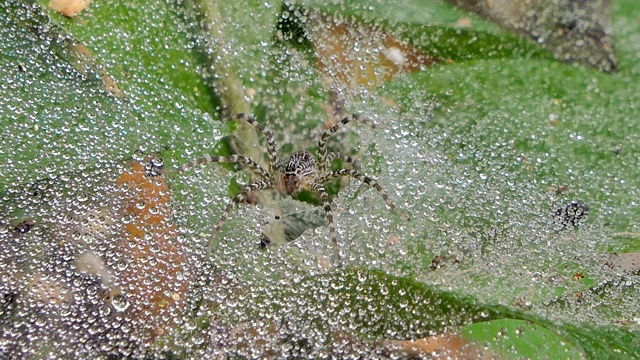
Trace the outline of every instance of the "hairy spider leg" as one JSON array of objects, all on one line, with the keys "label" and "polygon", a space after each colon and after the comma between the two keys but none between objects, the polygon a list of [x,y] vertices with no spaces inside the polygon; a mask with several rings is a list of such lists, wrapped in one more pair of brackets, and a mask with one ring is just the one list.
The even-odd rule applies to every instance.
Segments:
[{"label": "hairy spider leg", "polygon": [[400,214],[404,219],[408,221],[410,219],[409,216],[402,211],[397,208],[391,201],[386,193],[378,183],[373,179],[365,175],[360,174],[354,169],[341,169],[334,171],[330,172],[319,179],[319,183],[324,183],[333,180],[337,178],[346,176],[350,176],[357,179],[363,183],[368,185],[374,188],[378,192],[389,207]]},{"label": "hairy spider leg", "polygon": [[351,164],[352,168],[357,168],[357,160],[348,155],[341,154],[341,153],[332,152],[326,155],[326,170],[330,169],[332,162],[336,159],[342,160],[343,164],[347,163]]},{"label": "hairy spider leg", "polygon": [[259,130],[267,140],[267,153],[269,164],[270,171],[275,171],[277,167],[277,144],[274,137],[272,133],[261,124],[252,117],[243,113],[235,115],[235,119],[244,121],[248,123]]},{"label": "hairy spider leg", "polygon": [[320,174],[324,174],[326,170],[330,165],[327,161],[327,155],[326,140],[334,134],[341,128],[351,121],[357,121],[361,117],[356,114],[350,114],[343,118],[343,119],[324,131],[319,140],[318,145],[318,165]]},{"label": "hairy spider leg", "polygon": [[235,206],[243,201],[252,192],[250,191],[258,190],[273,189],[273,184],[268,180],[260,180],[262,181],[257,181],[248,185],[226,205],[225,209],[216,224],[216,227],[212,236],[209,242],[209,247],[211,247],[214,238],[216,238],[227,218],[230,212]]},{"label": "hairy spider leg", "polygon": [[333,215],[329,199],[329,196],[322,184],[315,184],[313,187],[314,191],[315,191],[320,195],[323,207],[328,220],[331,240],[335,250],[337,260],[341,258],[337,241]]},{"label": "hairy spider leg", "polygon": [[176,171],[181,172],[196,166],[204,166],[213,163],[235,163],[244,165],[255,174],[265,179],[269,179],[270,175],[264,168],[248,157],[243,155],[231,155],[229,156],[209,156],[198,159],[184,164],[178,168],[165,170],[164,173]]},{"label": "hairy spider leg", "polygon": [[217,236],[233,207],[246,199],[250,192],[254,190],[260,190],[273,188],[273,184],[270,180],[270,174],[258,164],[248,157],[241,155],[232,155],[230,156],[210,156],[186,163],[176,169],[168,170],[181,172],[196,166],[200,165],[204,166],[213,163],[222,163],[222,162],[243,164],[249,168],[254,173],[263,178],[263,180],[254,182],[246,186],[232,201],[227,204],[223,213],[217,223],[212,238],[209,242],[209,247],[211,247],[213,239]]}]

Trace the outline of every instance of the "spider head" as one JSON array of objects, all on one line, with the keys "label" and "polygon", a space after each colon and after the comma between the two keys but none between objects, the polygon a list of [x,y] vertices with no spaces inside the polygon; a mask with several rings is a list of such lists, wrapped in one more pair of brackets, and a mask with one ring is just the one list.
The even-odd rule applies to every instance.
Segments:
[{"label": "spider head", "polygon": [[318,170],[315,157],[307,151],[299,151],[294,153],[288,161],[284,164],[283,179],[284,187],[287,194],[291,196],[295,196],[302,190],[308,190],[312,189],[318,178]]}]

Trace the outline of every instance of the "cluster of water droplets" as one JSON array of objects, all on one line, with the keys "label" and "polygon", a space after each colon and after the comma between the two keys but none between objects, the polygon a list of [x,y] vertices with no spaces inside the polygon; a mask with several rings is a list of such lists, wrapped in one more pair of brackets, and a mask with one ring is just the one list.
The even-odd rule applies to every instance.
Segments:
[{"label": "cluster of water droplets", "polygon": [[[186,151],[163,165],[167,168],[209,153],[219,136],[196,111],[183,110],[179,97],[162,109],[173,117],[198,119],[188,128],[161,120],[146,127],[131,113],[117,110],[126,104],[153,120],[154,107],[163,101],[96,101],[105,94],[95,83],[83,83],[71,67],[42,65],[55,62],[55,53],[28,44],[8,50],[0,84],[15,96],[2,98],[2,116],[17,120],[4,128],[10,139],[2,148],[3,189],[0,246],[0,345],[7,354],[89,357],[97,353],[139,356],[185,353],[191,357],[237,354],[253,358],[260,355],[324,357],[374,352],[374,340],[421,337],[488,316],[482,311],[439,314],[442,298],[411,294],[396,280],[376,275],[375,269],[491,302],[535,309],[564,320],[588,320],[598,311],[576,312],[563,308],[576,304],[573,288],[581,289],[577,273],[589,271],[594,281],[616,278],[616,271],[603,266],[606,256],[597,242],[608,235],[603,222],[614,209],[606,199],[580,198],[596,187],[612,193],[626,187],[623,173],[606,180],[585,164],[570,164],[572,158],[552,149],[533,158],[516,147],[526,141],[531,150],[545,146],[556,111],[552,99],[542,99],[539,113],[522,111],[522,118],[506,115],[503,108],[474,117],[463,115],[448,119],[449,112],[434,105],[428,91],[415,85],[404,109],[379,100],[406,94],[351,93],[339,87],[336,91],[350,110],[371,119],[376,127],[352,123],[330,140],[330,148],[358,158],[357,170],[375,179],[399,210],[411,216],[409,221],[387,206],[378,191],[353,179],[332,192],[332,206],[339,248],[332,245],[323,208],[264,190],[259,200],[235,205],[218,233],[217,223],[236,192],[229,184],[246,184],[251,178],[216,164],[162,177],[153,172],[161,166],[139,155],[133,159],[150,167],[126,181],[120,177],[134,166],[121,159],[138,147],[158,148],[178,141]],[[278,66],[266,62],[263,69],[239,62],[242,80],[256,80],[250,99],[265,105],[259,120],[273,129],[284,160],[295,150],[312,149],[326,117],[314,91],[325,88],[324,82],[308,72],[305,57],[287,48],[271,50]],[[553,173],[569,174],[576,199],[546,188],[563,186]],[[557,134],[566,141],[595,146],[597,141],[575,131]],[[591,218],[564,218],[563,210],[581,211],[589,207]],[[499,128],[496,118],[527,129]],[[11,25],[17,34],[36,41],[38,37]],[[152,199],[140,194],[145,187],[158,192]],[[268,87],[272,76],[286,87]],[[631,309],[622,305],[620,317],[630,317]],[[74,121],[56,122],[61,111]],[[616,290],[615,294],[622,304],[630,297]],[[542,181],[528,173],[548,172]],[[30,99],[44,99],[47,105],[31,104]],[[159,215],[159,223],[145,222]],[[415,313],[434,315],[429,320]],[[76,105],[56,107],[55,102]],[[69,83],[80,87],[69,92]]]},{"label": "cluster of water droplets", "polygon": [[[128,199],[134,198],[133,190],[114,182],[113,174],[123,170],[121,166],[103,163],[100,170],[72,175],[53,176],[20,188],[9,188],[2,198],[2,209],[0,271],[2,275],[2,323],[0,334],[3,354],[12,357],[24,357],[49,355],[57,357],[92,356],[99,353],[141,354],[142,347],[161,330],[175,328],[182,310],[168,304],[165,321],[158,318],[157,289],[159,281],[169,280],[173,276],[150,269],[159,268],[176,275],[171,265],[159,264],[176,255],[153,241],[152,237],[133,239],[127,233],[128,224],[141,220],[126,211]],[[171,294],[178,295],[181,281],[165,286],[171,302]],[[186,269],[180,269],[181,277],[190,275]],[[186,298],[182,290],[182,304]]]}]

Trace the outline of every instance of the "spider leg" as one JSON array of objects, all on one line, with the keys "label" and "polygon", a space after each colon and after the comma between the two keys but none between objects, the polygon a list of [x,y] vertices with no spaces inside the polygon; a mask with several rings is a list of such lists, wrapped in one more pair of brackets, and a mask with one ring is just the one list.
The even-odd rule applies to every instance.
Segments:
[{"label": "spider leg", "polygon": [[235,120],[242,120],[248,123],[259,130],[267,140],[267,154],[271,171],[275,171],[277,164],[277,145],[272,133],[261,124],[259,123],[252,117],[243,113],[235,115]]},{"label": "spider leg", "polygon": [[262,180],[250,184],[243,189],[239,194],[234,197],[232,201],[227,204],[225,208],[216,225],[213,236],[209,242],[209,247],[211,247],[213,239],[215,238],[220,231],[230,212],[235,206],[240,203],[254,190],[261,190],[273,188],[273,184],[267,180]]},{"label": "spider leg", "polygon": [[320,194],[321,199],[324,209],[326,215],[328,220],[331,240],[335,250],[337,259],[341,258],[338,245],[336,236],[336,232],[334,223],[333,216],[328,194],[326,190],[322,184],[314,184],[313,188],[316,192]]},{"label": "spider leg", "polygon": [[356,121],[360,119],[360,116],[356,114],[350,114],[343,118],[343,119],[324,131],[319,140],[318,145],[318,164],[320,173],[325,173],[327,163],[326,156],[327,158],[326,140],[334,134],[341,128],[348,123],[352,121]]},{"label": "spider leg", "polygon": [[329,169],[331,166],[332,162],[336,159],[338,159],[345,163],[351,164],[352,168],[356,169],[357,165],[357,160],[353,158],[350,156],[339,153],[333,152],[330,153],[326,155],[326,165],[325,169]]},{"label": "spider leg", "polygon": [[342,169],[330,172],[320,178],[319,182],[324,183],[340,177],[346,176],[350,176],[357,179],[363,183],[368,185],[374,188],[378,192],[389,207],[400,214],[404,219],[408,221],[410,219],[409,216],[402,211],[397,208],[391,201],[386,193],[378,183],[373,179],[365,175],[360,174],[354,169]]},{"label": "spider leg", "polygon": [[199,165],[204,166],[213,163],[236,163],[245,165],[248,168],[254,173],[266,179],[270,178],[270,174],[261,166],[247,156],[239,155],[232,155],[230,156],[208,156],[186,163],[179,167],[174,169],[169,169],[163,170],[163,173],[174,172],[181,172]]}]

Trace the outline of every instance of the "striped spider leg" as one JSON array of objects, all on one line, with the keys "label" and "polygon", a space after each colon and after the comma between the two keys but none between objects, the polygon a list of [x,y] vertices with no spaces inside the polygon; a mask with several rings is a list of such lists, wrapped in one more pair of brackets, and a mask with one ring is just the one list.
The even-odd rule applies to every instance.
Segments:
[{"label": "striped spider leg", "polygon": [[165,171],[170,172],[174,171],[181,172],[196,166],[205,166],[214,163],[234,163],[242,165],[248,169],[258,178],[244,187],[242,191],[233,198],[226,206],[216,225],[213,236],[209,242],[209,248],[212,244],[213,239],[217,236],[233,208],[247,198],[252,191],[274,189],[279,182],[275,176],[277,173],[277,144],[273,136],[270,131],[266,129],[252,117],[242,113],[235,116],[234,119],[240,121],[244,121],[259,130],[267,140],[267,155],[270,172],[249,157],[242,155],[218,156],[208,156],[186,163],[175,169]]},{"label": "striped spider leg", "polygon": [[388,196],[377,182],[370,177],[360,174],[354,169],[342,169],[334,171],[329,171],[332,161],[337,158],[354,166],[355,162],[351,157],[338,153],[331,153],[327,155],[326,141],[342,127],[352,121],[360,119],[358,115],[352,114],[345,117],[340,121],[323,132],[318,143],[318,162],[308,151],[299,151],[293,154],[284,167],[284,182],[285,190],[288,195],[294,196],[303,189],[312,190],[319,195],[329,223],[330,236],[338,259],[340,258],[332,212],[328,194],[323,183],[345,176],[351,176],[372,187],[379,193],[389,207],[398,212],[408,221],[409,217],[398,209],[390,200]]},{"label": "striped spider leg", "polygon": [[[242,191],[233,198],[226,206],[216,225],[212,239],[218,234],[232,209],[246,199],[253,190],[266,190],[275,188],[272,176],[261,166],[248,157],[241,155],[233,155],[229,156],[208,156],[182,165],[174,170],[180,172],[199,165],[204,166],[213,163],[235,163],[244,165],[259,178],[244,187]],[[213,245],[209,240],[209,246]]]}]

